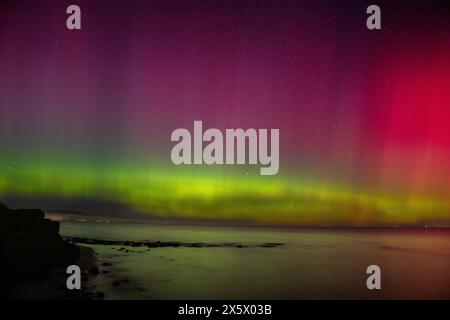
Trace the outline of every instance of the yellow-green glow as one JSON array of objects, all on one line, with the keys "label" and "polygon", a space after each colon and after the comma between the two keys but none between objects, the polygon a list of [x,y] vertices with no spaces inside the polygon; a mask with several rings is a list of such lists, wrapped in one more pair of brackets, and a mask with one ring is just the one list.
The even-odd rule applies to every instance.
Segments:
[{"label": "yellow-green glow", "polygon": [[450,220],[450,206],[448,200],[437,197],[414,195],[396,195],[354,190],[336,185],[307,181],[299,177],[295,179],[281,176],[270,177],[234,172],[231,168],[213,172],[201,167],[196,170],[173,166],[165,169],[161,166],[112,165],[104,166],[84,163],[78,160],[53,161],[47,160],[36,164],[24,163],[14,167],[3,165],[0,174],[0,198],[10,195],[33,197],[83,198],[117,202],[126,205],[135,210],[165,216],[202,218],[252,220],[263,222],[308,225],[359,225],[394,224],[423,224],[425,220],[445,224]]}]

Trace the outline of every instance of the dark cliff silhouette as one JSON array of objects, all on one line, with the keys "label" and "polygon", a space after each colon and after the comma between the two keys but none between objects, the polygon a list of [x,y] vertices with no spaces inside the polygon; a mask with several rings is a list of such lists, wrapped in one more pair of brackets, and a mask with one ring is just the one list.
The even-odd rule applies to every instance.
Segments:
[{"label": "dark cliff silhouette", "polygon": [[0,287],[0,296],[7,298],[11,293],[19,282],[24,282],[39,279],[44,279],[49,276],[50,271],[56,267],[62,267],[74,263],[79,256],[79,249],[74,245],[70,244],[63,240],[59,234],[59,223],[44,218],[44,212],[38,209],[23,209],[13,210],[0,203],[0,270],[2,277],[2,284]]}]

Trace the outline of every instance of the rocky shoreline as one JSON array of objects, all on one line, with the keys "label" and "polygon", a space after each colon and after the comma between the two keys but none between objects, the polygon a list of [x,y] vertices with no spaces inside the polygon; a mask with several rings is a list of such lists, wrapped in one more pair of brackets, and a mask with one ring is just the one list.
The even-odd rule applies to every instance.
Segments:
[{"label": "rocky shoreline", "polygon": [[0,203],[0,272],[4,276],[2,286],[0,286],[0,298],[5,299],[89,299],[97,297],[95,293],[91,291],[89,287],[85,287],[80,290],[67,290],[66,285],[66,267],[77,263],[83,271],[83,276],[88,276],[87,271],[95,266],[95,255],[92,249],[76,245],[62,238],[59,233],[59,223],[45,218],[44,212],[38,209],[21,209],[13,210]]},{"label": "rocky shoreline", "polygon": [[[98,261],[95,250],[95,245],[109,246],[120,254],[138,252],[132,248],[144,248],[143,252],[152,250],[156,248],[234,248],[238,249],[253,248],[270,248],[283,246],[283,243],[269,243],[247,244],[236,242],[213,243],[195,242],[161,241],[125,241],[93,239],[78,237],[62,237],[59,233],[59,222],[46,219],[43,211],[36,209],[11,209],[0,203],[0,271],[6,277],[0,289],[0,297],[4,299],[31,300],[100,300],[105,298],[105,293],[112,288],[116,290],[123,290],[129,287],[140,292],[146,291],[138,285],[116,273],[115,266],[111,261]],[[67,275],[66,268],[73,263],[81,268],[81,290],[69,290],[66,286]],[[104,281],[110,282],[108,286],[96,286]]]},{"label": "rocky shoreline", "polygon": [[78,237],[63,237],[71,243],[81,244],[100,245],[123,246],[137,247],[158,248],[164,248],[171,247],[175,248],[179,247],[196,248],[230,247],[239,248],[272,248],[282,246],[285,244],[281,243],[264,243],[252,245],[244,245],[240,243],[235,242],[225,243],[212,243],[194,242],[162,241],[128,241],[106,240],[93,239]]}]

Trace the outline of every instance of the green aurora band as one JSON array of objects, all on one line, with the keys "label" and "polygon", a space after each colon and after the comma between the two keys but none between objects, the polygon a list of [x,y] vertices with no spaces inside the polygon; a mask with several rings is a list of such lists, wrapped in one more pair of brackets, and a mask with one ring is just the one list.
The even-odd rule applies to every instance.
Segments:
[{"label": "green aurora band", "polygon": [[448,222],[450,215],[450,207],[446,199],[431,196],[383,194],[368,190],[358,191],[347,187],[308,180],[300,177],[293,178],[280,175],[272,177],[243,174],[228,166],[220,171],[202,166],[181,167],[177,166],[141,166],[124,162],[105,165],[90,163],[74,158],[66,159],[57,156],[33,163],[22,161],[13,168],[2,162],[0,173],[0,198],[17,195],[29,198],[54,197],[65,199],[91,199],[118,202],[138,212],[150,213],[164,217],[173,217],[227,220],[250,220],[264,223],[325,226],[356,225],[420,225],[429,222],[444,226]]}]

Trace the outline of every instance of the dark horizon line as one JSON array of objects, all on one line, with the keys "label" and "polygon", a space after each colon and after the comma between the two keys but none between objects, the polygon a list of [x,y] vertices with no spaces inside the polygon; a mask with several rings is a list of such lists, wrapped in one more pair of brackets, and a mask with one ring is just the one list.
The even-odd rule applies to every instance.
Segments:
[{"label": "dark horizon line", "polygon": [[[71,219],[61,219],[60,221],[76,222],[83,223],[97,223],[106,224],[110,223],[125,224],[139,224],[160,225],[183,226],[218,227],[262,228],[277,229],[367,229],[397,229],[407,230],[418,229],[422,230],[431,229],[438,229],[443,230],[450,229],[450,225],[446,225],[424,224],[420,225],[408,224],[385,224],[363,225],[310,225],[292,224],[272,223],[244,220],[234,220],[206,219],[170,217],[160,217],[150,216],[143,218],[128,218],[124,216],[90,215],[86,215],[74,213],[68,213],[46,212],[46,217],[55,219],[55,215],[70,217],[75,217]],[[79,221],[82,219],[86,221]]]}]

